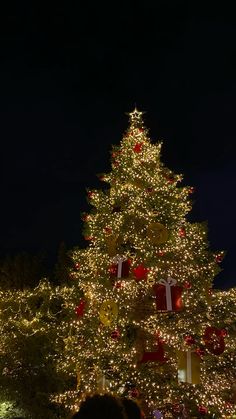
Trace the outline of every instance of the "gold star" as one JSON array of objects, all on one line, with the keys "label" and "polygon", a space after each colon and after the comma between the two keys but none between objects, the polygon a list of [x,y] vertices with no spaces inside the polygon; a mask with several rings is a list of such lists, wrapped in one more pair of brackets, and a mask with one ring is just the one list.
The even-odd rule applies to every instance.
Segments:
[{"label": "gold star", "polygon": [[142,116],[144,113],[145,112],[141,112],[135,107],[134,111],[129,113],[128,114],[130,121],[131,126],[138,127],[143,127],[143,121]]}]

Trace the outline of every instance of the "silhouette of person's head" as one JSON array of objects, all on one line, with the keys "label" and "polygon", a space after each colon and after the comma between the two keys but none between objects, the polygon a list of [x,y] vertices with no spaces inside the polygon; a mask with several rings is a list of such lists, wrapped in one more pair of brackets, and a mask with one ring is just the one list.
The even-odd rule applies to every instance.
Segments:
[{"label": "silhouette of person's head", "polygon": [[82,402],[79,411],[73,415],[72,419],[127,419],[124,407],[121,401],[117,398],[111,395],[106,394],[104,395],[95,394],[95,395],[87,397],[85,401]]},{"label": "silhouette of person's head", "polygon": [[125,409],[126,414],[128,418],[129,419],[141,419],[142,417],[142,413],[140,408],[137,403],[133,400],[128,398],[123,398],[122,401],[122,403]]}]

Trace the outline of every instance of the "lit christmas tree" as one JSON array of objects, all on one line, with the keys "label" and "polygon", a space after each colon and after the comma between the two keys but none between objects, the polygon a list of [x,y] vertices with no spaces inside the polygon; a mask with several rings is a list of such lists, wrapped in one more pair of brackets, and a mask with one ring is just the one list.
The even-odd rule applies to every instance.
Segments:
[{"label": "lit christmas tree", "polygon": [[74,269],[71,273],[75,285],[83,291],[83,297],[75,302],[73,319],[62,322],[62,329],[65,336],[65,348],[57,362],[57,368],[77,377],[77,387],[54,398],[69,408],[76,408],[86,393],[111,391],[120,395],[125,395],[136,399],[150,417],[160,418],[164,417],[232,417],[236,413],[234,389],[236,375],[235,366],[235,322],[231,318],[233,307],[232,300],[228,309],[225,294],[212,291],[213,281],[220,268],[223,252],[214,253],[209,251],[205,224],[191,223],[185,218],[191,209],[191,198],[194,188],[178,186],[183,179],[164,166],[160,160],[161,143],[152,144],[143,123],[142,113],[136,109],[129,114],[130,124],[119,147],[114,147],[112,153],[112,172],[99,177],[109,186],[104,190],[90,190],[87,195],[94,210],[83,216],[86,225],[85,238],[90,242],[87,250],[73,250]]}]

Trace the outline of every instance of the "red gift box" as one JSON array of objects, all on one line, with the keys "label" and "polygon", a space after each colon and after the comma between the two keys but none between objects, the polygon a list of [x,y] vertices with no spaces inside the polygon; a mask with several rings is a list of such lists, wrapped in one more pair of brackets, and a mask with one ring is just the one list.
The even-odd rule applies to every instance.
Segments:
[{"label": "red gift box", "polygon": [[156,297],[156,310],[171,311],[178,311],[182,309],[183,308],[182,297],[182,289],[184,289],[180,286],[176,285],[176,280],[168,276],[167,280],[161,279],[158,284],[154,285],[154,289]]},{"label": "red gift box", "polygon": [[139,361],[140,363],[155,362],[162,362],[162,363],[166,361],[165,355],[164,354],[164,350],[163,343],[161,339],[157,338],[157,342],[156,349],[157,350],[148,352],[144,351],[144,352],[140,361]]},{"label": "red gift box", "polygon": [[109,270],[110,274],[110,275],[113,279],[114,277],[119,278],[126,278],[129,276],[130,264],[130,260],[124,257],[117,255],[113,260],[114,263],[111,266]]}]

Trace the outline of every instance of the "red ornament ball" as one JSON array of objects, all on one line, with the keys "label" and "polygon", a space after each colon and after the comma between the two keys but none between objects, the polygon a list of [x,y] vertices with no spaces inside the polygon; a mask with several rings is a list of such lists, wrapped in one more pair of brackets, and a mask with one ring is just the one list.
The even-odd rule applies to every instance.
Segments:
[{"label": "red ornament ball", "polygon": [[140,153],[142,149],[143,143],[139,143],[135,144],[135,146],[133,147],[133,151],[137,153]]},{"label": "red ornament ball", "polygon": [[178,233],[180,237],[185,237],[186,235],[186,231],[184,227],[182,227],[180,228]]},{"label": "red ornament ball", "polygon": [[111,332],[111,338],[115,340],[119,338],[120,337],[120,333],[119,330],[115,330]]},{"label": "red ornament ball", "polygon": [[122,281],[117,281],[114,283],[114,287],[118,289],[122,288]]},{"label": "red ornament ball", "polygon": [[205,331],[203,338],[203,339],[208,350],[212,353],[216,355],[220,355],[224,352],[225,348],[224,336],[222,334],[222,330],[215,327],[212,327],[208,326]]},{"label": "red ornament ball", "polygon": [[145,279],[147,278],[148,270],[148,268],[144,267],[142,264],[140,265],[135,268],[133,268],[133,271],[136,281],[141,281],[139,280]]},{"label": "red ornament ball", "polygon": [[104,231],[106,234],[111,234],[112,232],[112,228],[110,227],[106,227],[105,226]]},{"label": "red ornament ball", "polygon": [[185,281],[185,283],[183,285],[184,288],[187,289],[191,289],[192,285],[189,281]]},{"label": "red ornament ball", "polygon": [[74,266],[76,270],[79,270],[80,268],[80,263],[75,263],[75,266]]},{"label": "red ornament ball", "polygon": [[204,349],[200,348],[197,348],[195,351],[196,354],[200,357],[204,356],[205,354],[205,353]]},{"label": "red ornament ball", "polygon": [[191,345],[195,343],[195,340],[193,336],[189,335],[184,337],[185,342],[187,345]]},{"label": "red ornament ball", "polygon": [[195,192],[195,188],[194,187],[190,187],[189,189],[189,193],[192,194]]},{"label": "red ornament ball", "polygon": [[223,255],[219,254],[220,255],[216,255],[215,260],[217,263],[221,263],[223,260]]},{"label": "red ornament ball", "polygon": [[137,398],[139,396],[139,392],[137,388],[133,388],[129,393],[130,397],[135,398]]},{"label": "red ornament ball", "polygon": [[208,413],[208,409],[207,408],[203,406],[199,406],[198,409],[199,413],[203,415],[207,414]]}]

